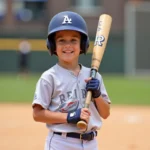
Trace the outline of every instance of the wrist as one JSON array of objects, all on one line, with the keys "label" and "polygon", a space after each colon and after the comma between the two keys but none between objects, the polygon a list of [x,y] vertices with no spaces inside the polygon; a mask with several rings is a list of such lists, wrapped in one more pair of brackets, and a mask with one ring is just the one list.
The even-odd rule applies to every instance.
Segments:
[{"label": "wrist", "polygon": [[99,97],[95,98],[94,97],[94,101],[100,101],[102,98],[101,94]]},{"label": "wrist", "polygon": [[67,123],[69,123],[76,124],[79,120],[80,122],[80,119],[81,109],[77,109],[76,111],[72,112],[68,112],[67,117]]},{"label": "wrist", "polygon": [[63,123],[67,123],[67,117],[68,113],[64,113],[64,117],[63,115],[64,119],[65,122]]},{"label": "wrist", "polygon": [[99,89],[97,90],[92,92],[92,96],[94,99],[100,97],[101,95],[101,93]]}]

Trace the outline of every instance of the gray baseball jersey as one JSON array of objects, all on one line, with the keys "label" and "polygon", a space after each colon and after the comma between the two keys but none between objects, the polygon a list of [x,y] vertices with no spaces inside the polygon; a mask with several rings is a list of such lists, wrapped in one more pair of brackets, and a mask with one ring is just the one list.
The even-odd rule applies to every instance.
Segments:
[{"label": "gray baseball jersey", "polygon": [[[78,76],[75,76],[72,71],[63,68],[57,64],[51,68],[43,73],[37,83],[34,98],[32,105],[37,104],[41,105],[44,109],[47,109],[54,112],[58,112],[58,111],[63,113],[76,110],[76,109],[85,107],[84,106],[84,105],[86,94],[86,88],[85,90],[86,84],[85,79],[89,78],[90,74],[90,68],[84,67],[86,66],[81,65],[81,69]],[[90,105],[89,109],[91,113],[87,131],[100,129],[102,122],[101,118],[93,102],[91,102]],[[47,124],[47,126],[50,130],[60,132],[76,132],[81,133],[82,131],[81,129],[77,128],[77,126],[73,124]],[[96,78],[99,79],[100,83],[100,88],[102,95],[103,99],[110,103],[110,99],[109,98],[103,82],[102,76],[98,73],[97,74]]]}]

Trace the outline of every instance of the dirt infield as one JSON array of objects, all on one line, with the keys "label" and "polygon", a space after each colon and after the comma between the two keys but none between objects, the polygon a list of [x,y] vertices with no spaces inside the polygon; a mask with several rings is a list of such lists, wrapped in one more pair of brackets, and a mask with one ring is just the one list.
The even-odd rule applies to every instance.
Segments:
[{"label": "dirt infield", "polygon": [[[111,115],[108,119],[103,121],[103,125],[99,133],[97,138],[99,143],[99,150],[150,150],[150,107],[146,107],[116,106],[112,106],[111,111]],[[0,126],[0,150],[43,150],[45,139],[48,131],[43,123],[37,123],[33,121],[32,116],[32,112],[31,105],[23,104],[0,104],[0,119],[1,117]]]}]

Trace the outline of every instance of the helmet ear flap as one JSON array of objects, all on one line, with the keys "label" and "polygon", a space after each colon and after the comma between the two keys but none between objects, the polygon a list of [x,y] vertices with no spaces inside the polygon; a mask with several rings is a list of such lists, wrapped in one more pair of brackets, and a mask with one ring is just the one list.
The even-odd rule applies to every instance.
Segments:
[{"label": "helmet ear flap", "polygon": [[46,45],[48,50],[50,50],[50,44],[48,39],[46,39]]},{"label": "helmet ear flap", "polygon": [[89,47],[89,38],[82,38],[81,41],[81,50],[80,54],[84,53],[85,55]]},{"label": "helmet ear flap", "polygon": [[53,54],[57,53],[55,51],[56,47],[55,49],[55,44],[52,42],[50,42],[52,41],[47,38],[46,42],[47,48],[52,56]]}]

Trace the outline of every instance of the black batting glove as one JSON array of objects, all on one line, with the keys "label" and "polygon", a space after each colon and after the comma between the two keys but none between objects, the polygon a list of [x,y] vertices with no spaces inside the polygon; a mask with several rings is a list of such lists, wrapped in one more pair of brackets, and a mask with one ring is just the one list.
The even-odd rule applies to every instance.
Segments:
[{"label": "black batting glove", "polygon": [[94,78],[91,79],[91,80],[87,82],[86,86],[86,90],[89,91],[93,92],[92,93],[92,97],[94,98],[98,98],[101,94],[100,89],[100,85],[99,87],[100,81],[98,79]]},{"label": "black batting glove", "polygon": [[77,122],[81,120],[80,117],[81,112],[81,108],[79,109],[77,109],[77,110],[73,112],[69,112],[67,116],[67,121],[68,123],[77,124]]}]

